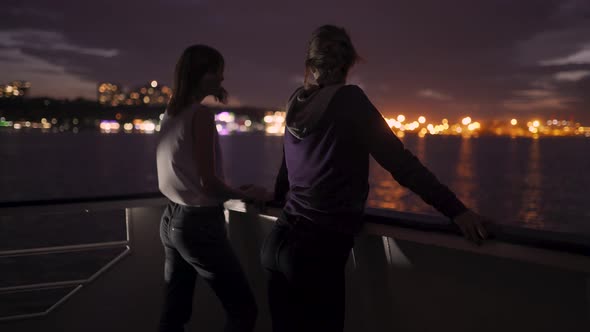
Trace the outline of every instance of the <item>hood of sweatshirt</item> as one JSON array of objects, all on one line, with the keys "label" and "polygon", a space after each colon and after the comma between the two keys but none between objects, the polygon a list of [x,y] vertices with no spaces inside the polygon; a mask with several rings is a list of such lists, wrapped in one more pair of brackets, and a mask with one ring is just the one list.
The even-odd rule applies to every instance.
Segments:
[{"label": "hood of sweatshirt", "polygon": [[302,87],[296,90],[287,103],[286,126],[287,130],[295,137],[301,140],[314,131],[326,112],[330,103],[337,92],[344,84],[335,84],[322,87],[314,86],[306,90]]}]

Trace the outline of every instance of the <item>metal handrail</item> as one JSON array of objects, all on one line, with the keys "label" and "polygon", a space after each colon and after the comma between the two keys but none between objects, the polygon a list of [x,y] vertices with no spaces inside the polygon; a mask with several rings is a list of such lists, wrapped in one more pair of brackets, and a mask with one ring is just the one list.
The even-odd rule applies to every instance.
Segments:
[{"label": "metal handrail", "polygon": [[[122,247],[123,251],[97,271],[88,278],[79,280],[68,280],[56,282],[28,284],[0,288],[0,293],[7,293],[23,291],[28,291],[59,287],[76,286],[75,288],[63,297],[44,312],[0,317],[0,321],[38,317],[47,315],[62,303],[81,289],[85,285],[95,280],[108,269],[126,256],[131,253],[131,245],[132,241],[131,236],[128,210],[125,208],[126,240],[122,241],[114,241],[76,245],[57,246],[17,250],[10,250],[0,251],[0,258],[16,257],[32,255],[41,255],[57,253],[81,251],[89,249],[101,249]],[[92,201],[79,201],[73,202],[71,200],[61,204],[87,203]],[[46,200],[41,205],[51,205]],[[145,194],[140,197],[145,199]],[[16,208],[11,205],[10,209]],[[23,204],[20,208],[27,206]],[[137,195],[133,197],[137,200]],[[108,201],[105,198],[103,202]]]}]

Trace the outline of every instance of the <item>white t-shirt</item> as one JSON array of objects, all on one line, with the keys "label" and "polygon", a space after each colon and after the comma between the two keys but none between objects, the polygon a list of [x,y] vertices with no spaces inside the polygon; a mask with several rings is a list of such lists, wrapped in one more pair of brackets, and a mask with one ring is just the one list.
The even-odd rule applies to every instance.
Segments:
[{"label": "white t-shirt", "polygon": [[[161,122],[157,150],[157,169],[159,190],[172,201],[179,204],[191,206],[214,206],[222,204],[223,200],[205,194],[200,178],[200,174],[196,160],[196,151],[193,133],[193,119],[196,112],[208,112],[202,105],[196,104],[188,107],[172,117],[166,112]],[[215,157],[214,155],[215,169],[217,177],[223,180],[224,176],[218,132],[214,130]]]}]

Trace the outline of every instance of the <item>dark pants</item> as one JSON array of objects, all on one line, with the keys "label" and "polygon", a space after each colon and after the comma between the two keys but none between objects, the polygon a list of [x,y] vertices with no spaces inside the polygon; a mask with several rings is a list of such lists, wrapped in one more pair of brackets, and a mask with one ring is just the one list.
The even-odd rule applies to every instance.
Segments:
[{"label": "dark pants", "polygon": [[211,287],[223,305],[227,316],[225,331],[253,331],[257,314],[257,309],[254,297],[242,268],[228,240],[225,225],[225,220],[222,207],[189,207],[170,202],[166,208],[161,219],[160,234],[165,251],[165,279],[166,283],[165,298],[160,325],[160,332],[184,331],[184,326],[189,320],[192,312],[193,294],[197,275],[201,276]]},{"label": "dark pants", "polygon": [[262,265],[268,273],[268,290],[269,302],[272,319],[273,332],[300,331],[327,331],[331,332],[342,331],[344,326],[345,296],[345,288],[344,271],[347,260],[354,241],[352,235],[344,235],[331,232],[319,232],[312,230],[303,230],[293,227],[275,224],[270,234],[265,241],[261,253]]}]

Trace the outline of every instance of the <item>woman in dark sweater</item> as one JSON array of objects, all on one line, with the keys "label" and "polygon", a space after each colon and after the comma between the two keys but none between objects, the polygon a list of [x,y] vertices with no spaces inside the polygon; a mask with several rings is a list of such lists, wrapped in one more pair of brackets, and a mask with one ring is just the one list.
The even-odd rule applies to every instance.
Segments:
[{"label": "woman in dark sweater", "polygon": [[[470,210],[413,155],[394,134],[380,113],[357,85],[345,85],[348,70],[359,58],[345,29],[327,25],[318,28],[313,34],[307,51],[305,85],[294,92],[287,105],[286,133],[284,139],[284,156],[275,187],[275,200],[285,201],[283,212],[265,241],[262,251],[262,264],[269,273],[269,298],[274,331],[342,331],[344,324],[344,268],[353,244],[354,235],[362,228],[362,217],[368,193],[369,157],[371,156],[402,185],[410,189],[458,225],[467,239],[479,244],[487,235],[482,223],[483,218]],[[312,74],[316,83],[310,83]]]}]

